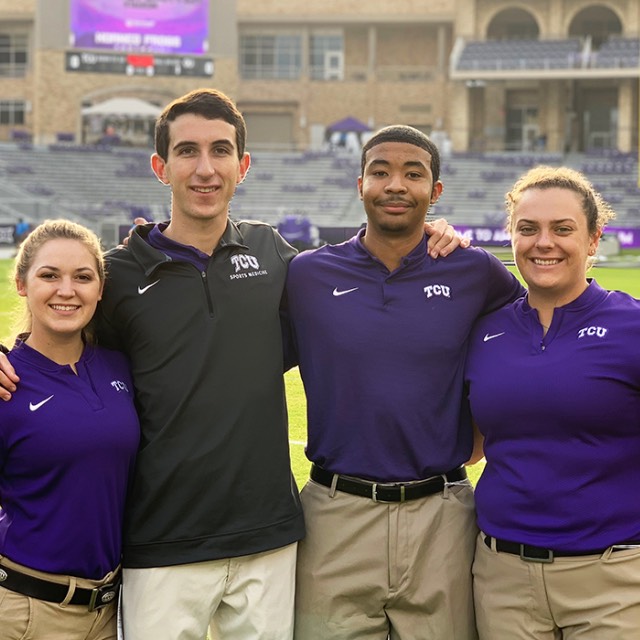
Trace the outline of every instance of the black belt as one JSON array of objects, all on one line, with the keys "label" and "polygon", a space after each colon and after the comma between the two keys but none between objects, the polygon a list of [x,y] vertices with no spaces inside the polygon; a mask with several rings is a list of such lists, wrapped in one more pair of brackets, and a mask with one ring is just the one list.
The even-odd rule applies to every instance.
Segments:
[{"label": "black belt", "polygon": [[[400,482],[394,483],[378,483],[348,476],[339,475],[335,486],[336,490],[371,499],[375,502],[402,502],[420,498],[442,492],[446,483],[463,482],[467,477],[465,466],[461,466],[442,475],[419,481],[404,483]],[[334,474],[314,464],[311,466],[310,478],[316,482],[327,487],[333,487]]]},{"label": "black belt", "polygon": [[517,555],[523,560],[531,562],[548,563],[552,563],[555,557],[574,557],[594,555],[602,555],[609,547],[615,552],[640,545],[640,541],[632,541],[620,543],[603,549],[599,549],[582,551],[555,551],[550,549],[498,539],[486,535],[484,541],[487,547],[492,548],[492,541],[495,541],[495,547],[496,551]]},{"label": "black belt", "polygon": [[[67,596],[69,589],[68,585],[59,584],[24,574],[6,566],[0,566],[0,586],[26,596],[49,602],[62,603]],[[117,578],[111,583],[90,589],[76,587],[72,597],[68,604],[87,606],[90,612],[110,604],[116,600],[120,586],[120,574]]]}]

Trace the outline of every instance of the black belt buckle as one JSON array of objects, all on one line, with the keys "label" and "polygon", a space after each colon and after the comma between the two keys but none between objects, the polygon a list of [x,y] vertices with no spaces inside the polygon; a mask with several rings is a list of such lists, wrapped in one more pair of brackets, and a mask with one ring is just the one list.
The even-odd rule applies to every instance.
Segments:
[{"label": "black belt buckle", "polygon": [[99,609],[112,603],[117,598],[120,587],[120,582],[115,583],[110,583],[94,588],[91,592],[90,600],[88,605],[88,609],[90,612]]},{"label": "black belt buckle", "polygon": [[520,557],[523,561],[549,564],[554,562],[554,554],[553,550],[541,548],[524,544],[520,544]]}]

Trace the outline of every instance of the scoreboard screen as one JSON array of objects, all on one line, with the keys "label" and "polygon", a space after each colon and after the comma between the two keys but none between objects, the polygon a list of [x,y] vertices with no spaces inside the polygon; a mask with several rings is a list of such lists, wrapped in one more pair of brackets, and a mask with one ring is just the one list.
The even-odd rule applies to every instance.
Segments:
[{"label": "scoreboard screen", "polygon": [[189,76],[212,77],[214,73],[214,62],[212,58],[208,57],[176,55],[172,56],[149,54],[119,52],[77,51],[66,51],[65,66],[67,72],[102,73],[135,76]]},{"label": "scoreboard screen", "polygon": [[200,55],[208,53],[209,25],[209,0],[70,0],[70,47],[81,50],[104,50],[123,53],[145,53],[167,55]]}]

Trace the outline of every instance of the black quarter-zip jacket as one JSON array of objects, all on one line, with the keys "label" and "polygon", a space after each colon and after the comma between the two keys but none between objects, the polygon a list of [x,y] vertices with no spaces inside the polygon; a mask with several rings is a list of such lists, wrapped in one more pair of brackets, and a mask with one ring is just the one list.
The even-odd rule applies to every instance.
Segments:
[{"label": "black quarter-zip jacket", "polygon": [[288,265],[295,252],[271,226],[262,223],[230,221],[204,273],[187,262],[174,261],[145,242],[152,225],[136,229],[127,247],[118,247],[107,254],[108,275],[98,317],[98,342],[123,350],[130,358],[141,426],[141,443],[125,518],[123,565],[134,568],[173,565],[251,554],[279,548],[301,539],[305,531],[298,492],[290,470],[280,319],[280,307]]}]

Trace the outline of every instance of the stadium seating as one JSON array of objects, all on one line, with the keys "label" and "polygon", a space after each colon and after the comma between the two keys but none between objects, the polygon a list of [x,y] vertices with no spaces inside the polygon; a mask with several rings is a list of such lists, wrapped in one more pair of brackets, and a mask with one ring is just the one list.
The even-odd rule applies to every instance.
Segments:
[{"label": "stadium seating", "polygon": [[537,70],[569,69],[580,68],[637,68],[640,64],[640,38],[611,37],[604,42],[598,50],[592,50],[590,44],[579,38],[571,38],[559,40],[495,40],[469,41],[465,43],[456,65],[456,70],[465,71]]},{"label": "stadium seating", "polygon": [[603,43],[599,50],[592,55],[593,61],[593,66],[600,68],[622,68],[631,67],[631,68],[640,66],[640,38],[610,38]]},{"label": "stadium seating", "polygon": [[495,71],[499,70],[536,69],[570,69],[582,66],[582,41],[577,38],[556,40],[505,40],[471,41],[466,43],[455,68],[460,71],[476,70]]},{"label": "stadium seating", "polygon": [[359,157],[340,151],[318,151],[293,153],[259,152],[252,153],[252,166],[244,183],[240,186],[232,204],[232,213],[235,217],[260,219],[272,223],[289,214],[309,215],[316,225],[347,226],[358,226],[362,221],[362,210],[352,214],[351,202],[358,201],[356,183],[359,172]]},{"label": "stadium seating", "polygon": [[[25,147],[15,143],[2,143],[0,147],[0,215],[21,215],[33,222],[47,217],[64,216],[83,220],[95,227],[102,221],[127,225],[138,215],[156,220],[169,218],[170,191],[154,178],[149,167],[150,150],[67,146]],[[500,225],[504,220],[504,196],[519,175],[535,164],[567,164],[585,172],[617,211],[617,224],[633,226],[640,224],[637,156],[600,150],[585,154],[517,153],[478,153],[456,154],[444,159],[442,165],[443,195],[431,211],[435,215],[447,217],[454,224]],[[365,217],[355,184],[359,173],[359,156],[340,150],[303,153],[255,151],[252,155],[252,166],[231,204],[231,215],[236,218],[256,219],[275,224],[285,215],[305,215],[318,227],[359,227]]]}]

